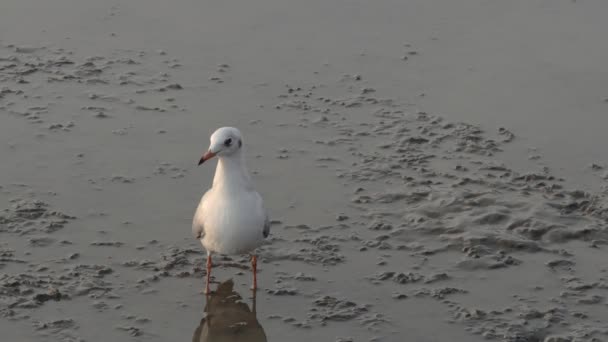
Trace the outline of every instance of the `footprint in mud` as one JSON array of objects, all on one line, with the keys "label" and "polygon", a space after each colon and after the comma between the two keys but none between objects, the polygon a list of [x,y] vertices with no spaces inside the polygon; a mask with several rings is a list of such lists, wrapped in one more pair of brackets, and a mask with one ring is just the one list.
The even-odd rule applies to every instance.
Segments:
[{"label": "footprint in mud", "polygon": [[256,297],[254,292],[251,309],[246,303],[242,301],[242,296],[234,290],[234,284],[231,278],[218,285],[216,290],[207,296],[206,304],[204,310],[204,315],[194,333],[192,340],[194,342],[220,341],[231,342],[258,342],[267,341],[266,335],[263,328],[258,321],[256,315]]}]

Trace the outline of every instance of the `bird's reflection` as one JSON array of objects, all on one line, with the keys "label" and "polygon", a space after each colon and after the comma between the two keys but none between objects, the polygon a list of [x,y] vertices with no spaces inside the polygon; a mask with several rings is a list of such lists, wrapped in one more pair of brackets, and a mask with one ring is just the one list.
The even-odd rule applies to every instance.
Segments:
[{"label": "bird's reflection", "polygon": [[205,315],[196,329],[193,336],[192,342],[262,342],[268,341],[263,328],[259,323],[256,316],[256,297],[254,292],[251,309],[247,304],[242,301],[242,297],[234,290],[234,282],[230,279],[218,285],[217,290],[208,295],[204,310]]}]

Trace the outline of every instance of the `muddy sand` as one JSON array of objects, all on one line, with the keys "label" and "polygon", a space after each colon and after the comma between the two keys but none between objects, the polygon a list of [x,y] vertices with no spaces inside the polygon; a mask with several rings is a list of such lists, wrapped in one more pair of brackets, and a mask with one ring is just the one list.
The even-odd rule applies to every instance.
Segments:
[{"label": "muddy sand", "polygon": [[[376,1],[372,2],[322,1],[199,2],[176,1],[4,0],[0,7],[0,329],[3,341],[403,341],[608,341],[607,202],[605,187],[608,171],[604,150],[608,103],[605,38],[608,3],[600,1]],[[254,299],[249,289],[248,257],[219,257],[213,273],[215,296],[204,299],[204,250],[190,235],[191,218],[200,197],[211,182],[215,164],[196,166],[214,128],[226,125],[238,126],[245,136],[249,167],[273,218],[270,239],[259,251],[259,290]]]}]

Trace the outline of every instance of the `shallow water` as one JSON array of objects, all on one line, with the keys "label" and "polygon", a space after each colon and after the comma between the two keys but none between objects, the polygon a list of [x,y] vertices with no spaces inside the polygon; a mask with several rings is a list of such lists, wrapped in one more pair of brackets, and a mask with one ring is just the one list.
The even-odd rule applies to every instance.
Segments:
[{"label": "shallow water", "polygon": [[[8,0],[0,8],[0,153],[3,157],[0,185],[0,329],[9,340],[190,340],[204,317],[203,250],[190,235],[191,216],[201,195],[211,182],[214,164],[195,167],[210,134],[217,126],[234,125],[244,132],[250,170],[275,222],[269,243],[260,250],[260,290],[256,297],[256,319],[269,341],[405,341],[554,341],[568,340],[595,341],[605,339],[605,221],[603,134],[605,108],[602,72],[607,50],[602,44],[604,2],[466,1],[295,2],[215,3],[140,1],[110,3],[66,0],[47,2]],[[252,310],[246,256],[217,260],[214,286],[233,278],[235,291]]]}]

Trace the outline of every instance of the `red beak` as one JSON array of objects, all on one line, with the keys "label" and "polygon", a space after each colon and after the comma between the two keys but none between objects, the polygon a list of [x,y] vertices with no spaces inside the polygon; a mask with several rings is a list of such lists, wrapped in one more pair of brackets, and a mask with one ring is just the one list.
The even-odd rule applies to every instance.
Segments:
[{"label": "red beak", "polygon": [[203,155],[199,161],[198,165],[200,165],[204,163],[206,161],[216,156],[216,154],[210,151],[208,151]]}]

